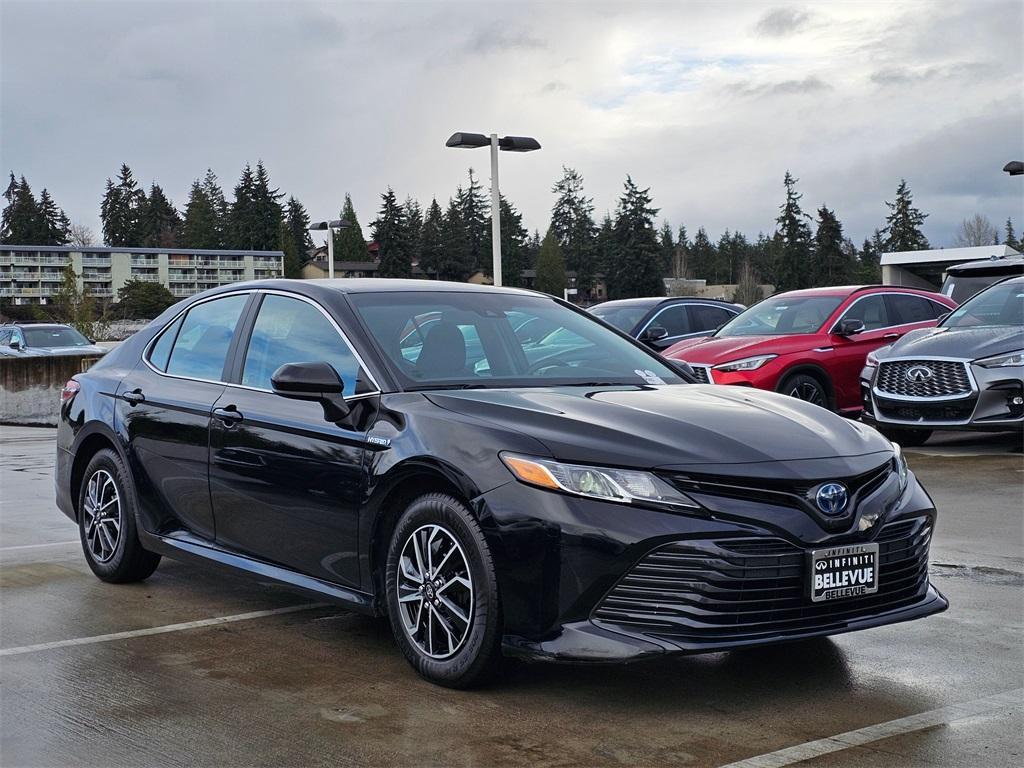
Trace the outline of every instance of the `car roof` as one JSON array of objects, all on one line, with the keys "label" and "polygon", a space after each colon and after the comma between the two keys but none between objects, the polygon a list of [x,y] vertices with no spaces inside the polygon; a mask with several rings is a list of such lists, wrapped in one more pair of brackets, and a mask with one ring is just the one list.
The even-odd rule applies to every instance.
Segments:
[{"label": "car roof", "polygon": [[67,328],[72,327],[67,324],[34,322],[12,322],[0,324],[4,327],[33,328],[40,328],[44,329],[51,328]]},{"label": "car roof", "polygon": [[947,275],[959,276],[975,274],[984,275],[997,275],[1003,272],[1007,274],[1015,274],[1024,272],[1024,255],[1019,256],[1008,256],[979,260],[950,266],[946,269]]},{"label": "car roof", "polygon": [[848,297],[859,293],[888,292],[911,293],[928,297],[936,297],[942,295],[934,291],[925,290],[901,286],[877,284],[873,285],[831,286],[826,287],[795,290],[777,294],[770,298],[782,296],[793,297]]},{"label": "car roof", "polygon": [[243,280],[196,294],[186,300],[201,296],[213,296],[220,293],[258,289],[292,291],[306,294],[319,293],[325,290],[346,294],[406,292],[438,292],[497,293],[554,298],[547,294],[525,289],[457,282],[419,279],[376,278],[282,279]]},{"label": "car roof", "polygon": [[694,296],[684,296],[682,297],[639,297],[606,301],[595,305],[590,309],[595,309],[599,307],[630,307],[647,308],[669,303],[687,303],[692,302],[711,303],[731,307],[738,307],[735,303],[720,299],[707,298]]}]

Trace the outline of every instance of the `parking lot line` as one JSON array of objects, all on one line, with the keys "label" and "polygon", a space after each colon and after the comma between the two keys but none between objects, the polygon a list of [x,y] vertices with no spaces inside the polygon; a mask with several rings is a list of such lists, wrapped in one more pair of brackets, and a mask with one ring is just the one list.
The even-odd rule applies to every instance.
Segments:
[{"label": "parking lot line", "polygon": [[12,656],[72,646],[88,645],[116,640],[133,638],[225,624],[325,607],[326,603],[310,603],[200,620],[107,634],[10,648],[0,649],[0,656]]},{"label": "parking lot line", "polygon": [[81,544],[79,539],[65,541],[36,544],[10,546],[0,547],[0,552],[1,552],[49,547],[64,546],[75,544]]},{"label": "parking lot line", "polygon": [[927,728],[1005,709],[1024,703],[1024,687],[963,703],[954,704],[798,745],[731,763],[720,768],[780,768],[821,756]]}]

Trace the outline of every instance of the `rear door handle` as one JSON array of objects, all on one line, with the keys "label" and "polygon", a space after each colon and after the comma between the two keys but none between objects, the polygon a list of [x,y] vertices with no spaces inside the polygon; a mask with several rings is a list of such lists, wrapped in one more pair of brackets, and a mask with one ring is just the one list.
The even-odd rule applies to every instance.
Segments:
[{"label": "rear door handle", "polygon": [[222,421],[225,425],[229,427],[243,420],[243,414],[237,410],[236,405],[229,405],[224,407],[216,408],[213,411],[213,415]]},{"label": "rear door handle", "polygon": [[140,388],[125,393],[120,397],[132,406],[144,402],[145,397]]},{"label": "rear door handle", "polygon": [[882,340],[895,340],[901,337],[899,333],[889,333],[882,336]]}]

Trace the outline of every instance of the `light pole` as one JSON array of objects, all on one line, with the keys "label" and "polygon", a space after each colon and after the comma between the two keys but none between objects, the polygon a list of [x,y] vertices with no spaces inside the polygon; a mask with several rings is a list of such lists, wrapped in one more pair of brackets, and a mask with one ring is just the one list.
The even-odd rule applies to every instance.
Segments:
[{"label": "light pole", "polygon": [[314,231],[322,231],[326,230],[328,233],[327,239],[328,249],[328,279],[334,279],[334,256],[333,237],[334,231],[347,228],[351,226],[347,220],[343,219],[317,222],[309,226],[309,230]]},{"label": "light pole", "polygon": [[458,132],[453,134],[446,142],[446,147],[471,149],[486,146],[490,146],[491,172],[491,200],[493,276],[493,285],[502,286],[502,263],[500,233],[500,196],[498,176],[498,151],[527,152],[541,149],[540,143],[535,138],[508,136],[499,138],[496,134],[487,135],[475,133]]}]

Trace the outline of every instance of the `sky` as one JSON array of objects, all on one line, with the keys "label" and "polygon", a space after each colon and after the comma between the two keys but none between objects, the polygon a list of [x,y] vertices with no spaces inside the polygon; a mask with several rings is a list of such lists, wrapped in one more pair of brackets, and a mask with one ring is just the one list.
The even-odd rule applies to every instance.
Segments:
[{"label": "sky", "polygon": [[244,164],[263,160],[275,185],[304,202],[314,220],[336,215],[348,191],[365,229],[388,186],[425,204],[435,195],[443,206],[472,167],[488,184],[488,151],[447,149],[443,142],[455,131],[534,136],[543,144],[540,152],[500,155],[501,192],[522,210],[529,229],[546,229],[562,165],[580,171],[599,218],[613,209],[627,174],[650,191],[661,220],[717,236],[726,228],[754,235],[773,231],[787,168],[798,178],[806,212],[827,204],[857,244],[882,224],[900,178],[906,179],[927,218],[924,231],[935,246],[950,246],[960,220],[980,212],[999,226],[1012,215],[1019,233],[1024,227],[1024,179],[1000,172],[1008,160],[1024,159],[1024,4],[1019,0],[915,2],[512,2],[186,2],[0,1],[0,170],[26,176],[36,193],[46,186],[72,219],[99,231],[99,202],[106,181],[126,162],[145,186],[156,181],[182,210],[192,181],[212,167],[229,194]]}]

